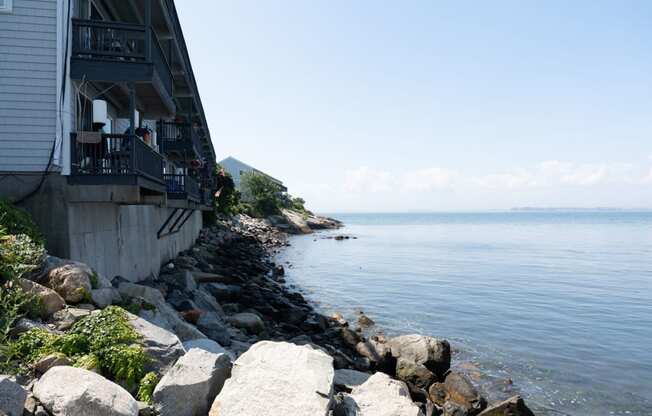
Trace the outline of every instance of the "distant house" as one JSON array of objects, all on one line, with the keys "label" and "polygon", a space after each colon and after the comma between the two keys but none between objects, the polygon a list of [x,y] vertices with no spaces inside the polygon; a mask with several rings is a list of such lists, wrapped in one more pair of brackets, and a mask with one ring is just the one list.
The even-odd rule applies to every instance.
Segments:
[{"label": "distant house", "polygon": [[266,177],[279,186],[279,192],[286,192],[287,188],[283,183],[283,182],[239,160],[233,157],[229,156],[218,163],[232,176],[236,189],[241,190],[241,185],[242,175],[246,173],[252,173],[261,175]]}]

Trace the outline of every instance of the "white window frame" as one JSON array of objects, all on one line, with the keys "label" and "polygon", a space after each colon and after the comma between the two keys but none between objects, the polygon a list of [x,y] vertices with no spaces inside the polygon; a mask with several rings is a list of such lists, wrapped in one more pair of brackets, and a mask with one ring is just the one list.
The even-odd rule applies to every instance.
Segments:
[{"label": "white window frame", "polygon": [[13,0],[4,0],[5,5],[0,7],[0,14],[9,14],[13,12]]}]

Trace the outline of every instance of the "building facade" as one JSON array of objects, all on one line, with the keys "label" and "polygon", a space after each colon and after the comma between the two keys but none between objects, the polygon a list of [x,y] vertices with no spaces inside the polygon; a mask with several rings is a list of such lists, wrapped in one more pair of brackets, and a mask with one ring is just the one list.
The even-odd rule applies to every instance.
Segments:
[{"label": "building facade", "polygon": [[283,182],[251,166],[231,156],[219,161],[219,165],[223,167],[225,171],[230,174],[234,182],[236,189],[242,191],[241,185],[242,181],[242,175],[249,173],[258,174],[266,177],[278,186],[280,192],[286,192],[287,190]]},{"label": "building facade", "polygon": [[130,280],[140,280],[158,272],[161,264],[192,245],[202,227],[202,211],[211,210],[215,164],[215,154],[185,41],[173,0],[0,0],[0,186],[0,197],[8,199],[29,210],[46,236],[48,250],[53,254],[85,262],[107,276],[119,275]]}]

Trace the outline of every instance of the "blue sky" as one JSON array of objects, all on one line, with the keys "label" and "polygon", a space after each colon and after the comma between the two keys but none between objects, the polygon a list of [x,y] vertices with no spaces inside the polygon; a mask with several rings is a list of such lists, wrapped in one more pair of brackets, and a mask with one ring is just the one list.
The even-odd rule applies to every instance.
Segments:
[{"label": "blue sky", "polygon": [[291,193],[305,197],[311,208],[323,212],[352,211],[421,211],[498,209],[516,206],[573,206],[652,207],[652,5],[651,1],[394,1],[230,1],[186,0],[177,3],[218,159],[231,155],[285,181]]}]

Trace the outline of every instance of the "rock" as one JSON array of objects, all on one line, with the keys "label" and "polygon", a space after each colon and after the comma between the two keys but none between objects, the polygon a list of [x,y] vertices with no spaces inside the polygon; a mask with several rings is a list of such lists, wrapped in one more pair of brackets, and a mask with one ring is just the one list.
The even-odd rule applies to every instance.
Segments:
[{"label": "rock", "polygon": [[446,387],[444,383],[434,382],[429,388],[428,393],[428,397],[430,401],[441,407],[445,404],[448,395]]},{"label": "rock", "polygon": [[348,323],[341,313],[337,312],[335,312],[331,317],[331,318],[334,322],[340,326],[348,326]]},{"label": "rock", "polygon": [[169,286],[171,286],[179,290],[187,292],[191,292],[197,289],[197,285],[192,274],[189,270],[182,270],[177,273],[169,274],[161,274],[158,278],[162,280]]},{"label": "rock", "polygon": [[339,388],[350,391],[352,389],[366,382],[369,378],[370,374],[354,370],[348,369],[339,369],[334,371],[334,385]]},{"label": "rock", "polygon": [[238,328],[244,329],[249,332],[255,334],[259,334],[265,330],[265,325],[261,318],[256,314],[247,312],[243,312],[234,315],[228,318],[228,322],[232,325]]},{"label": "rock", "polygon": [[217,354],[227,353],[227,350],[223,348],[220,344],[212,340],[207,338],[197,339],[183,342],[183,346],[186,351],[188,351],[193,348],[198,349],[204,350],[212,353]]},{"label": "rock", "polygon": [[359,316],[358,317],[358,325],[361,327],[369,327],[375,325],[375,322],[370,318],[363,313],[361,312]]},{"label": "rock", "polygon": [[201,290],[197,290],[193,292],[193,301],[197,304],[198,308],[206,311],[215,313],[221,317],[226,316],[221,306],[212,295]]},{"label": "rock", "polygon": [[129,322],[134,329],[139,333],[142,338],[142,343],[146,353],[152,358],[152,362],[149,364],[150,370],[161,373],[175,362],[181,356],[186,353],[178,337],[174,334],[139,317],[132,314],[128,313]]},{"label": "rock", "polygon": [[449,341],[436,339],[431,337],[413,334],[401,336],[390,339],[388,343],[392,355],[396,358],[401,358],[415,363],[424,365],[427,369],[431,371],[441,379],[450,367],[451,357],[451,351]]},{"label": "rock", "polygon": [[66,306],[65,300],[55,291],[30,280],[24,279],[18,279],[19,284],[23,291],[27,292],[39,298],[43,306],[45,316],[48,317]]},{"label": "rock", "polygon": [[427,389],[431,384],[437,380],[437,376],[422,364],[419,364],[407,359],[401,357],[397,359],[396,374],[397,378],[420,389]]},{"label": "rock", "polygon": [[57,366],[71,366],[72,362],[64,355],[58,354],[51,354],[38,360],[34,365],[34,370],[39,374],[44,374],[50,369]]},{"label": "rock", "polygon": [[86,316],[90,315],[91,311],[85,309],[69,307],[59,311],[52,315],[51,321],[54,322],[57,329],[64,331],[68,329],[78,320]]},{"label": "rock", "polygon": [[205,284],[206,288],[211,295],[215,297],[218,301],[225,302],[231,301],[237,299],[242,291],[241,287],[237,285],[220,283],[209,283]]},{"label": "rock", "polygon": [[409,392],[407,386],[403,382],[392,379],[385,374],[379,372],[370,377],[365,383],[354,388],[350,396],[344,401],[345,415],[350,416],[423,416],[423,413],[418,406],[411,401]]},{"label": "rock", "polygon": [[357,344],[361,342],[362,340],[361,336],[358,333],[347,327],[340,327],[339,330],[340,336],[347,345],[352,348],[356,348]]},{"label": "rock", "polygon": [[301,213],[292,210],[286,209],[282,209],[281,211],[284,218],[286,222],[289,227],[288,232],[296,234],[307,234],[312,233],[312,231]]},{"label": "rock", "polygon": [[123,282],[118,286],[118,290],[121,295],[126,298],[140,298],[152,306],[157,307],[160,305],[165,304],[165,300],[162,293],[157,289],[148,286],[127,282]]},{"label": "rock", "polygon": [[138,401],[139,411],[139,416],[156,416],[156,412],[154,408],[147,403]]},{"label": "rock", "polygon": [[463,408],[469,415],[474,415],[483,410],[486,406],[486,401],[479,393],[467,377],[460,373],[454,372],[449,372],[446,376],[444,384],[447,395],[447,400],[453,402]]},{"label": "rock", "polygon": [[53,416],[138,416],[138,404],[126,390],[101,376],[92,372],[78,368],[66,366],[59,366],[51,369],[44,374],[35,385],[33,392],[35,396]]},{"label": "rock", "polygon": [[112,287],[107,288],[93,289],[91,292],[91,298],[96,306],[102,309],[106,307],[114,304],[118,304],[122,302],[122,298],[118,290]]},{"label": "rock", "polygon": [[225,354],[215,354],[201,349],[193,348],[177,361],[174,365],[163,377],[157,385],[153,394],[153,400],[155,408],[162,416],[193,416],[206,414],[225,381],[230,376],[231,368],[231,359]]},{"label": "rock", "polygon": [[231,339],[228,330],[217,314],[213,312],[209,312],[201,315],[197,323],[197,328],[209,338],[224,346],[228,346],[231,345]]},{"label": "rock", "polygon": [[10,332],[10,336],[17,336],[28,331],[32,329],[42,329],[49,332],[54,332],[50,327],[40,322],[38,322],[25,318],[20,318],[14,325]]},{"label": "rock", "polygon": [[261,341],[254,345],[239,358],[234,364],[231,378],[227,380],[222,390],[213,403],[209,416],[327,416],[332,395],[334,372],[332,365],[332,358],[323,352],[307,346],[298,346],[284,342]]},{"label": "rock", "polygon": [[4,414],[8,416],[23,416],[23,411],[27,397],[27,391],[21,386],[5,375],[0,375],[0,414]]},{"label": "rock", "polygon": [[524,400],[520,396],[516,395],[502,402],[492,405],[477,415],[480,416],[534,416],[534,414],[525,404]]},{"label": "rock", "polygon": [[54,290],[61,295],[66,302],[73,303],[78,303],[88,298],[92,289],[91,278],[96,276],[90,267],[83,263],[75,262],[69,262],[65,264],[48,271],[48,282],[47,286]]},{"label": "rock", "polygon": [[241,284],[243,283],[242,279],[236,277],[230,276],[226,276],[218,274],[212,273],[201,272],[193,271],[192,274],[195,280],[198,284],[205,283],[211,283],[236,284]]}]

